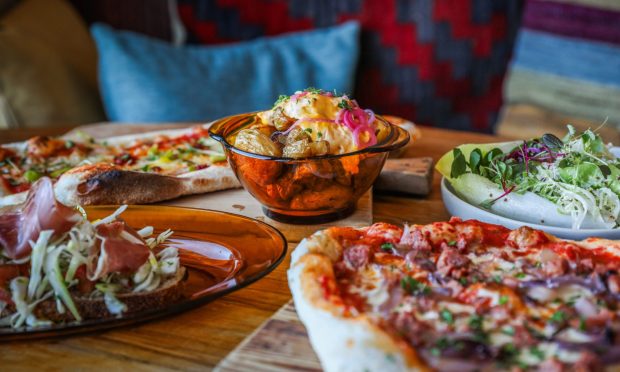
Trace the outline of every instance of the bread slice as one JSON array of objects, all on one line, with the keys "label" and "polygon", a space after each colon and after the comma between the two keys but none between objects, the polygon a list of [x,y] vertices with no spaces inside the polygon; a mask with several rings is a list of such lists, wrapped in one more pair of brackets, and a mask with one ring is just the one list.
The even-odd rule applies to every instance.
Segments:
[{"label": "bread slice", "polygon": [[[123,302],[127,308],[125,312],[121,315],[114,315],[109,312],[105,303],[103,296],[97,298],[81,297],[73,296],[74,302],[83,320],[100,320],[125,316],[145,311],[163,308],[173,303],[179,302],[184,296],[184,287],[186,276],[186,269],[182,266],[175,276],[165,281],[158,289],[149,292],[131,293],[121,293],[116,295],[119,301]],[[75,321],[74,317],[68,310],[63,314],[58,313],[55,300],[49,300],[41,303],[37,306],[34,312],[35,316],[40,319],[50,320],[56,323],[68,322]]]}]

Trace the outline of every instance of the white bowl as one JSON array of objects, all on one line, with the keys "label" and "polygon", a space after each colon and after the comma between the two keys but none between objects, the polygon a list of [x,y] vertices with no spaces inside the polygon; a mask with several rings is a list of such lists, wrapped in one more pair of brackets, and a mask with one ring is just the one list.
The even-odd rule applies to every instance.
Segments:
[{"label": "white bowl", "polygon": [[504,226],[510,229],[515,229],[522,226],[527,226],[544,231],[560,238],[575,240],[581,240],[591,237],[597,237],[609,239],[620,239],[620,229],[582,229],[582,230],[551,226],[542,224],[536,224],[512,219],[495,214],[479,207],[469,203],[458,196],[447,180],[444,177],[441,182],[441,191],[444,204],[449,213],[453,216],[459,217],[463,219],[475,219],[480,221]]}]

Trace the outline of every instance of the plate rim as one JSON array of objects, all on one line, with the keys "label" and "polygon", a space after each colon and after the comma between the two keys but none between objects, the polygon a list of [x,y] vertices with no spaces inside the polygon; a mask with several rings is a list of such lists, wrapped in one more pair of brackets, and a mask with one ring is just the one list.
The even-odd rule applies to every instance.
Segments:
[{"label": "plate rim", "polygon": [[[174,303],[162,308],[134,314],[128,317],[110,318],[102,320],[96,320],[92,323],[80,323],[72,322],[66,325],[58,325],[51,327],[34,328],[15,332],[0,333],[0,344],[8,342],[49,339],[66,337],[79,334],[85,334],[108,331],[114,329],[132,325],[142,325],[147,322],[172,316],[200,307],[235,291],[245,288],[270,274],[280,265],[287,255],[288,251],[288,241],[281,231],[275,227],[257,219],[229,212],[191,207],[160,205],[127,205],[127,211],[131,208],[166,208],[196,211],[200,213],[212,213],[231,216],[261,225],[266,229],[276,233],[282,245],[282,250],[279,256],[263,270],[249,277],[241,283],[206,295],[193,300]],[[117,208],[121,205],[108,204],[102,205],[84,206],[85,210],[94,209]]]},{"label": "plate rim", "polygon": [[[490,212],[463,199],[456,193],[446,177],[442,177],[441,182],[442,199],[444,192],[448,194],[459,202],[467,205],[468,207],[476,209],[478,212],[490,215],[494,218],[510,222],[519,223],[523,225],[531,227],[535,229],[542,230],[552,234],[573,234],[581,236],[602,236],[614,232],[620,233],[620,228],[616,229],[575,229],[549,225],[543,225],[514,219]],[[445,200],[442,200],[445,207],[446,205]],[[586,238],[581,238],[582,240]]]}]

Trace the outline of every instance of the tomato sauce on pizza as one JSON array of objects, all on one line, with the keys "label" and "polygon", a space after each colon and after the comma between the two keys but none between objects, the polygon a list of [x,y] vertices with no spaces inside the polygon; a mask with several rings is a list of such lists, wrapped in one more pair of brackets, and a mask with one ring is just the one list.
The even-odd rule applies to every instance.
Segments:
[{"label": "tomato sauce on pizza", "polygon": [[449,222],[399,227],[382,223],[362,229],[334,227],[323,232],[341,247],[339,258],[333,262],[333,277],[329,272],[319,278],[324,300],[343,308],[342,319],[365,317],[400,344],[415,351],[428,368],[448,371],[509,370],[536,370],[559,371],[570,367],[579,370],[599,370],[620,360],[620,323],[617,318],[620,295],[620,243],[592,238],[581,242],[565,241],[527,227],[514,230],[473,220],[464,221],[453,217]]},{"label": "tomato sauce on pizza", "polygon": [[0,189],[11,194],[27,191],[32,183],[44,176],[56,180],[66,172],[77,167],[94,164],[109,164],[124,170],[162,174],[174,176],[200,170],[212,165],[223,164],[226,159],[219,144],[209,138],[207,127],[197,126],[179,135],[136,136],[123,142],[105,140],[97,140],[84,134],[72,139],[37,136],[16,147],[0,146]]}]

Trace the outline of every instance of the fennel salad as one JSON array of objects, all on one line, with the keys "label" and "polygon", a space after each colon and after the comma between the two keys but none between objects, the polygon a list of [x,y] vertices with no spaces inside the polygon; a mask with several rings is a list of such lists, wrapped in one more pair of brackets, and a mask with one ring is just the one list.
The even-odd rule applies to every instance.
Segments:
[{"label": "fennel salad", "polygon": [[[77,207],[82,216],[69,231],[58,236],[54,230],[42,230],[35,241],[30,241],[31,253],[25,257],[17,260],[11,260],[0,255],[0,265],[29,265],[29,275],[21,275],[14,278],[8,283],[10,298],[5,300],[0,299],[0,327],[20,328],[24,326],[31,327],[51,326],[54,322],[39,317],[36,310],[38,305],[45,301],[55,301],[56,312],[63,314],[68,311],[77,322],[83,321],[76,302],[76,296],[91,299],[103,299],[109,312],[116,316],[121,316],[128,308],[116,295],[128,293],[138,294],[156,290],[166,279],[175,276],[181,267],[177,249],[173,247],[157,248],[166,242],[173,232],[169,229],[155,236],[153,227],[147,226],[138,231],[133,235],[124,230],[120,234],[121,238],[139,244],[144,244],[149,251],[147,260],[134,272],[112,272],[106,269],[106,254],[102,253],[97,257],[93,257],[92,252],[98,241],[103,239],[98,232],[98,227],[119,223],[119,215],[123,213],[128,206],[122,205],[110,216],[92,222],[88,220],[86,213],[81,207]],[[84,270],[87,266],[92,268],[91,273]],[[86,291],[83,284],[87,284]],[[13,311],[7,311],[12,307]]]},{"label": "fennel salad", "polygon": [[[595,131],[589,130],[579,133],[570,124],[566,136],[561,139],[551,134],[546,134],[541,137],[526,141],[481,145],[465,145],[457,147],[439,161],[437,168],[450,182],[457,191],[476,204],[491,211],[502,210],[510,214],[509,207],[500,205],[502,201],[511,201],[515,210],[525,207],[516,205],[516,201],[527,204],[533,214],[545,210],[546,203],[531,196],[530,192],[552,203],[555,209],[552,214],[558,213],[556,220],[560,221],[562,217],[569,217],[567,225],[573,229],[588,228],[599,228],[612,229],[618,227],[620,210],[620,160],[610,150],[612,144],[605,144],[602,139]],[[546,223],[541,213],[538,221],[531,222]],[[493,187],[500,192],[489,192]]]}]

